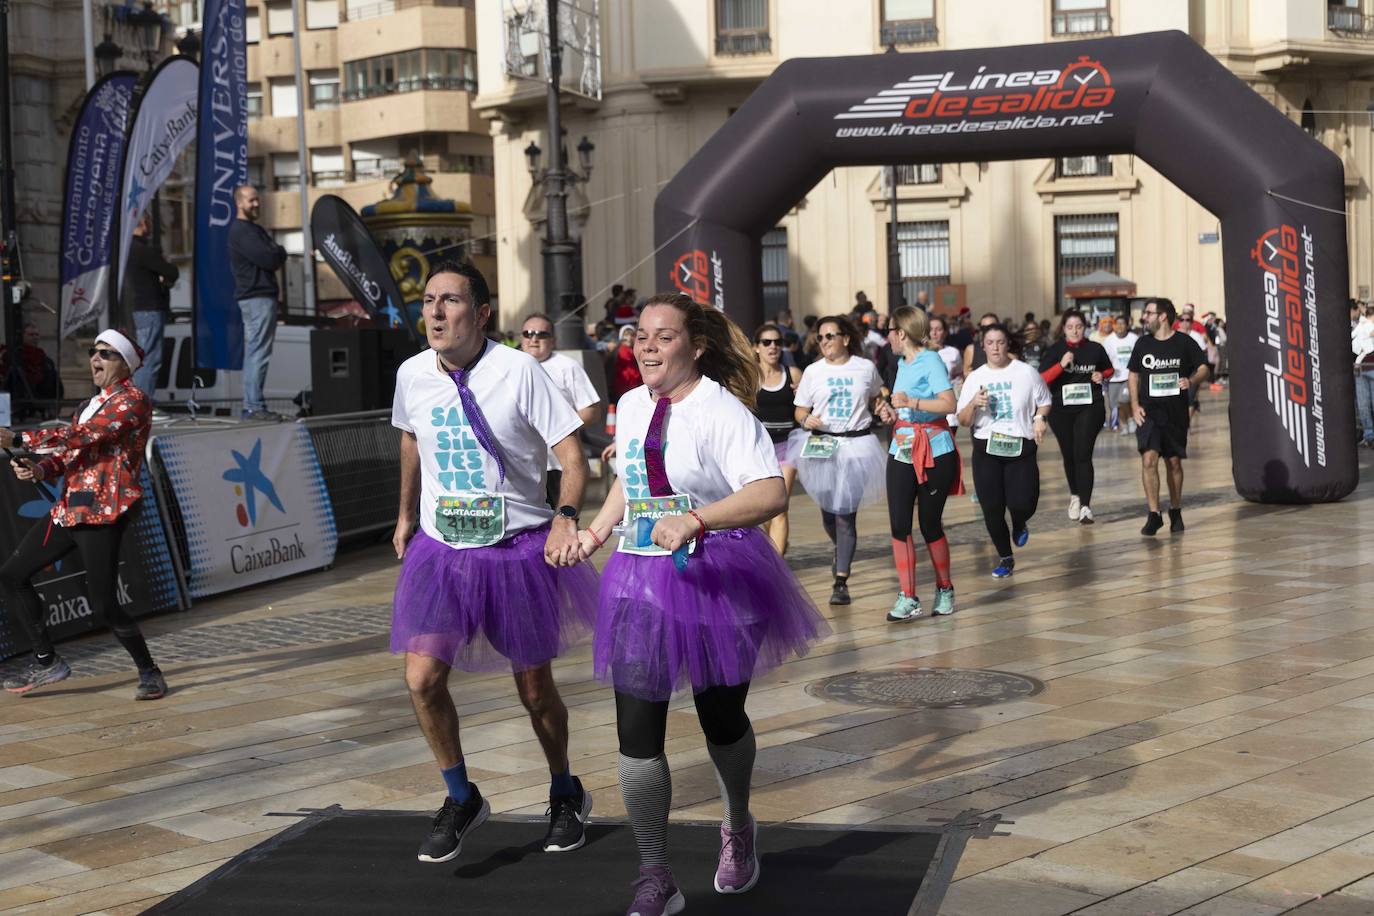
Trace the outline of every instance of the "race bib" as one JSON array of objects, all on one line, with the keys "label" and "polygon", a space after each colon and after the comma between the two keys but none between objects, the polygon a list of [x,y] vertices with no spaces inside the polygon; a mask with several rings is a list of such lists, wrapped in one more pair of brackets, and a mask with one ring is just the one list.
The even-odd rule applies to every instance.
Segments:
[{"label": "race bib", "polygon": [[1021,437],[1001,433],[993,431],[988,441],[987,453],[996,457],[1009,458],[1019,457],[1022,453],[1024,441]]},{"label": "race bib", "polygon": [[1149,396],[1154,397],[1166,397],[1175,396],[1180,393],[1179,383],[1180,379],[1179,373],[1174,372],[1151,374],[1149,380]]},{"label": "race bib", "polygon": [[800,456],[804,458],[827,459],[833,457],[838,448],[839,438],[829,435],[812,435],[807,439]]},{"label": "race bib", "polygon": [[914,436],[906,436],[896,440],[896,449],[894,457],[897,461],[909,464],[914,464],[913,453],[913,446]]},{"label": "race bib", "polygon": [[503,540],[505,532],[505,497],[501,495],[481,494],[455,495],[438,497],[435,513],[435,526],[445,542],[460,548],[483,547],[495,544]]},{"label": "race bib", "polygon": [[[617,551],[643,556],[670,556],[671,552],[648,541],[642,546],[636,543],[634,537],[640,517],[655,521],[665,516],[686,514],[692,509],[692,501],[688,495],[675,495],[660,497],[644,497],[627,499],[623,527],[627,533],[620,538]],[[688,543],[688,553],[694,553],[697,541],[694,539]]]},{"label": "race bib", "polygon": [[1061,390],[1061,398],[1064,406],[1090,405],[1093,400],[1093,387],[1091,383],[1073,383],[1064,385]]}]

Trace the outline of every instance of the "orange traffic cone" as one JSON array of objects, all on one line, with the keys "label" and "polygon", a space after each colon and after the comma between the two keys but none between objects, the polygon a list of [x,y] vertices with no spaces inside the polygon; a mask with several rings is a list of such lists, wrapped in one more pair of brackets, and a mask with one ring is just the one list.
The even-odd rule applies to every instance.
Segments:
[{"label": "orange traffic cone", "polygon": [[607,409],[605,427],[607,435],[616,436],[616,404],[610,404]]}]

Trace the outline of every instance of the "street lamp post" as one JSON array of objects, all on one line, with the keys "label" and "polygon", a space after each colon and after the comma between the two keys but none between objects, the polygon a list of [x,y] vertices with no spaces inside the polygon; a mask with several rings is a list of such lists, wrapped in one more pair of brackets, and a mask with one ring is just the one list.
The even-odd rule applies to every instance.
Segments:
[{"label": "street lamp post", "polygon": [[[17,367],[22,328],[21,309],[14,301],[17,261],[14,248],[17,243],[15,189],[12,138],[12,115],[9,77],[10,69],[8,20],[10,12],[9,0],[0,0],[0,197],[0,257],[0,306],[6,319],[4,323],[5,339],[13,356],[10,364]],[[8,388],[8,379],[2,383]]]},{"label": "street lamp post", "polygon": [[[887,166],[890,179],[888,188],[889,196],[889,219],[887,284],[888,288],[888,314],[891,315],[903,302],[903,292],[898,234],[898,165]],[[885,53],[890,54],[898,53],[895,43],[890,43]]]},{"label": "street lamp post", "polygon": [[568,176],[562,143],[560,92],[561,68],[561,43],[559,35],[558,0],[548,0],[547,6],[549,58],[547,101],[550,164],[544,175],[544,190],[547,211],[547,226],[542,248],[544,270],[553,282],[547,285],[552,291],[555,301],[548,304],[562,320],[555,321],[556,344],[559,349],[582,350],[585,338],[580,322],[573,318],[574,311],[581,305],[581,291],[576,288],[573,258],[579,254],[578,246],[570,239],[568,228],[567,201]]}]

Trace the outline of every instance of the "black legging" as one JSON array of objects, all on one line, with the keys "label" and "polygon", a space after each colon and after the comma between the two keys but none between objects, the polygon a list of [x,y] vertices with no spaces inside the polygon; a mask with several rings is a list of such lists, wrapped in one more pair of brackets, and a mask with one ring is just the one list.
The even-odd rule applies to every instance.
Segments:
[{"label": "black legging", "polygon": [[103,621],[112,628],[118,640],[131,655],[141,671],[154,667],[138,625],[120,606],[116,595],[119,547],[130,513],[126,512],[117,522],[107,525],[81,525],[64,527],[42,520],[32,526],[10,557],[0,568],[0,587],[29,639],[35,655],[45,657],[52,655],[54,650],[46,629],[42,603],[30,580],[32,576],[74,550],[78,552],[86,571],[88,596],[92,607],[93,619]]},{"label": "black legging", "polygon": [[822,510],[823,527],[828,537],[836,546],[834,574],[841,577],[848,577],[857,544],[857,512],[849,513],[833,513]]},{"label": "black legging", "polygon": [[942,516],[948,493],[953,486],[958,472],[958,460],[954,451],[935,457],[935,465],[928,469],[925,484],[917,484],[914,466],[889,455],[886,472],[886,478],[891,535],[894,540],[905,541],[912,533],[913,507],[917,512],[922,539],[928,544],[943,538]]},{"label": "black legging", "polygon": [[[627,757],[648,760],[663,753],[666,739],[666,722],[670,702],[644,700],[616,690],[615,694],[617,727],[620,753]],[[744,708],[750,684],[746,682],[740,685],[709,687],[693,696],[702,730],[708,742],[715,745],[730,745],[740,740],[752,726]]]},{"label": "black legging", "polygon": [[1010,512],[1012,530],[1022,530],[1036,511],[1039,493],[1039,480],[1036,443],[1029,439],[1024,440],[1022,454],[1014,459],[988,455],[986,440],[975,438],[972,463],[974,483],[987,529],[1000,558],[1012,557],[1012,544],[1006,518]]},{"label": "black legging", "polygon": [[1095,443],[1105,420],[1105,407],[1095,400],[1094,404],[1068,408],[1056,407],[1050,411],[1048,422],[1059,444],[1070,495],[1078,496],[1084,506],[1090,505],[1095,481],[1093,454]]}]

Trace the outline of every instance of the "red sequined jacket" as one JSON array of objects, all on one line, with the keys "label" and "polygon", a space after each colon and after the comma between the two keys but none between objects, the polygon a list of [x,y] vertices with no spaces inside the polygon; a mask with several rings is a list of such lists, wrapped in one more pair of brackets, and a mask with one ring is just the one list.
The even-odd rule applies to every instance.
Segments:
[{"label": "red sequined jacket", "polygon": [[125,378],[109,392],[106,400],[86,422],[79,422],[79,409],[71,425],[22,432],[20,442],[24,448],[44,454],[36,464],[45,480],[62,476],[66,482],[61,497],[50,510],[53,522],[60,526],[113,524],[142,497],[141,472],[151,421],[151,405],[145,394]]}]

